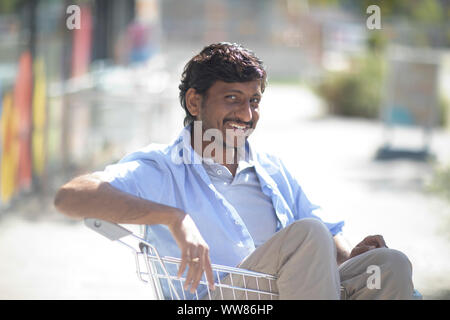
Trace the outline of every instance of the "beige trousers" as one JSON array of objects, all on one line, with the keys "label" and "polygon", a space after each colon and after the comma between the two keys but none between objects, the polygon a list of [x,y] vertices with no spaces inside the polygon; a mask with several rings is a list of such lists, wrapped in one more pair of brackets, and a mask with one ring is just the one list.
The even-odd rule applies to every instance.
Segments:
[{"label": "beige trousers", "polygon": [[[242,286],[244,281],[247,288],[256,288],[279,293],[279,299],[318,299],[335,300],[341,298],[341,285],[345,290],[347,299],[411,299],[413,294],[412,273],[411,264],[406,256],[399,251],[386,248],[374,249],[348,260],[338,267],[336,260],[336,248],[332,237],[329,231],[321,221],[312,218],[308,218],[297,221],[278,232],[264,244],[259,247],[240,264],[240,268],[273,275],[277,277],[276,281],[265,280],[256,282],[253,277],[244,279],[240,276],[227,277],[224,281],[230,284],[233,280],[233,285]],[[213,297],[218,299],[220,293],[226,299],[246,299],[271,298],[255,294],[238,291],[233,295],[231,291],[222,290],[221,292],[215,292]]]}]

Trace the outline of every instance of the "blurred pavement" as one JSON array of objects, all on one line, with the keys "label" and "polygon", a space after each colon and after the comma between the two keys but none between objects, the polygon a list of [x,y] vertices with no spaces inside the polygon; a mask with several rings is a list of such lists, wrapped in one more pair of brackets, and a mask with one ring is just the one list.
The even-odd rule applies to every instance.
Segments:
[{"label": "blurred pavement", "polygon": [[[368,234],[382,234],[389,247],[401,250],[408,255],[413,265],[413,274],[416,287],[426,298],[450,298],[450,205],[424,191],[424,186],[431,176],[432,166],[426,163],[405,160],[387,161],[373,161],[374,154],[383,141],[383,125],[376,121],[325,116],[320,101],[306,89],[268,85],[261,108],[261,119],[258,127],[251,139],[255,147],[263,148],[281,157],[296,176],[311,201],[323,207],[326,221],[346,220],[344,232],[354,246]],[[150,288],[139,282],[134,271],[134,259],[127,249],[104,238],[88,229],[79,221],[73,221],[55,212],[52,208],[42,207],[35,198],[21,203],[16,210],[0,215],[0,299],[151,299],[153,295]],[[450,162],[450,133],[439,131],[433,135],[432,150],[440,162]],[[404,129],[395,134],[400,144],[413,144],[415,140],[420,140],[420,130]],[[180,108],[174,95],[173,108]]]}]

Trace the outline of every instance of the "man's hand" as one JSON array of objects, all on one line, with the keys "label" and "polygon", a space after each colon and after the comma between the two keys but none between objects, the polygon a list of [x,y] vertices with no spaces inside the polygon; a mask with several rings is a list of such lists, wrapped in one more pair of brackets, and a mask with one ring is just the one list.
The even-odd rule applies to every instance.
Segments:
[{"label": "man's hand", "polygon": [[352,258],[363,253],[373,249],[378,248],[387,247],[386,243],[381,235],[371,235],[373,236],[368,236],[365,238],[358,244],[356,246],[351,252],[349,258]]},{"label": "man's hand", "polygon": [[201,279],[203,273],[204,271],[211,290],[214,290],[214,280],[211,263],[209,255],[209,248],[208,246],[202,237],[191,217],[183,212],[180,212],[176,220],[168,226],[181,251],[181,258],[182,260],[178,272],[178,278],[182,275],[185,270],[187,265],[189,266],[184,286],[184,290],[188,290],[190,284],[191,286],[191,293],[194,293]]}]

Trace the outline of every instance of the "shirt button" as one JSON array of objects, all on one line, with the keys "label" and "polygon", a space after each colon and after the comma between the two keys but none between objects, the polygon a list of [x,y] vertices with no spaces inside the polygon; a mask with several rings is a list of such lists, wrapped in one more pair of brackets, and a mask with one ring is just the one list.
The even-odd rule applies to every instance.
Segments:
[{"label": "shirt button", "polygon": [[218,171],[217,169],[217,174],[221,175],[222,174],[222,170],[220,168]]}]

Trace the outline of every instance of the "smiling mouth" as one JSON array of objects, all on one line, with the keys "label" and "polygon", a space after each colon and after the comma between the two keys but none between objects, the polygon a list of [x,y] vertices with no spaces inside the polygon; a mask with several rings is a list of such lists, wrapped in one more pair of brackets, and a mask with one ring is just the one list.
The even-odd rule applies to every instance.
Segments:
[{"label": "smiling mouth", "polygon": [[247,138],[253,131],[253,129],[251,125],[253,123],[249,122],[247,123],[239,121],[225,121],[225,126],[224,124],[225,130],[227,135],[231,134],[233,136],[238,137],[242,137]]},{"label": "smiling mouth", "polygon": [[225,123],[225,127],[227,131],[229,130],[233,132],[234,135],[246,135],[248,134],[250,129],[251,129],[251,125],[248,123],[239,122],[233,121],[226,121]]},{"label": "smiling mouth", "polygon": [[252,122],[244,122],[232,120],[228,120],[224,121],[225,125],[230,127],[234,129],[245,130],[252,128]]},{"label": "smiling mouth", "polygon": [[243,125],[240,125],[232,123],[230,124],[229,125],[233,128],[242,130],[247,129],[247,126]]}]

